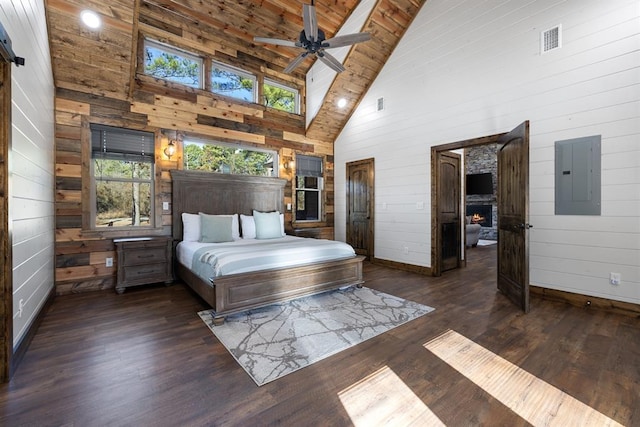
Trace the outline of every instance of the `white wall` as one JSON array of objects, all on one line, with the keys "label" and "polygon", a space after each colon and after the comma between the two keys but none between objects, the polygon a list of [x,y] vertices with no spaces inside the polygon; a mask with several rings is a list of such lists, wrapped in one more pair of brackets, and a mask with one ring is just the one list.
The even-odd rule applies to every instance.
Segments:
[{"label": "white wall", "polygon": [[[345,162],[375,157],[376,204],[375,249],[378,258],[430,267],[430,146],[512,130],[524,120],[530,120],[530,222],[536,227],[530,231],[530,281],[535,285],[640,304],[640,65],[640,3],[636,0],[505,0],[428,0],[335,144],[336,238],[345,238]],[[602,214],[598,216],[554,216],[554,141],[597,134],[602,135]],[[540,54],[540,32],[562,24],[562,49]],[[608,281],[610,271],[622,273],[622,285],[612,286]],[[375,108],[378,97],[384,97],[386,109],[378,113]],[[411,248],[408,256],[401,253],[404,246]],[[417,202],[424,202],[424,210],[417,209]]]},{"label": "white wall", "polygon": [[[54,89],[46,25],[44,4],[43,0],[8,0],[0,2],[0,19],[12,40],[14,53],[25,58],[25,67],[12,65],[12,135],[9,159],[10,181],[9,217],[13,243],[13,324],[14,348],[18,345],[44,304],[47,296],[54,286],[54,233],[55,228],[54,189]],[[19,312],[20,300],[24,305],[21,316]]]}]

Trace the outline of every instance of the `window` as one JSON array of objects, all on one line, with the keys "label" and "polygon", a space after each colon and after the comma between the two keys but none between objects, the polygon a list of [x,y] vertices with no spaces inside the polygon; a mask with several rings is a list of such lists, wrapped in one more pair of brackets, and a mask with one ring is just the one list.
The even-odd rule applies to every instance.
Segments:
[{"label": "window", "polygon": [[151,40],[145,39],[144,44],[144,73],[157,78],[167,80],[196,88],[202,88],[202,78],[203,60],[196,55],[171,47],[167,46]]},{"label": "window", "polygon": [[185,170],[199,170],[231,174],[262,176],[277,176],[278,155],[276,151],[271,150],[249,149],[236,145],[213,142],[190,140],[184,140],[183,166]]},{"label": "window", "polygon": [[296,158],[296,188],[295,193],[296,209],[296,213],[295,217],[296,221],[321,221],[321,215],[323,182],[322,171],[322,158],[299,155]]},{"label": "window", "polygon": [[91,125],[92,167],[92,223],[95,228],[110,227],[137,227],[154,225],[154,138],[153,133],[123,129],[99,125]]},{"label": "window", "polygon": [[297,89],[291,88],[269,80],[265,79],[263,87],[264,104],[269,107],[288,112],[298,114],[300,113],[299,104],[299,93]]},{"label": "window", "polygon": [[214,61],[211,74],[211,91],[215,93],[254,103],[257,101],[256,90],[256,77],[239,69],[221,64]]}]

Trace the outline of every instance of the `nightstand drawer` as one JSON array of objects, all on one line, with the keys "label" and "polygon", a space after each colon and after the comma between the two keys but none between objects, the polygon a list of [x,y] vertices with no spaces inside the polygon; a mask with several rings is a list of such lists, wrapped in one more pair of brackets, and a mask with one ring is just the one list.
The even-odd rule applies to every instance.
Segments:
[{"label": "nightstand drawer", "polygon": [[124,253],[124,266],[131,266],[162,262],[166,262],[166,249],[164,245],[160,247],[151,248],[130,249]]},{"label": "nightstand drawer", "polygon": [[124,269],[124,275],[123,280],[128,284],[161,282],[166,280],[167,270],[166,264],[147,264],[143,265],[126,266]]}]

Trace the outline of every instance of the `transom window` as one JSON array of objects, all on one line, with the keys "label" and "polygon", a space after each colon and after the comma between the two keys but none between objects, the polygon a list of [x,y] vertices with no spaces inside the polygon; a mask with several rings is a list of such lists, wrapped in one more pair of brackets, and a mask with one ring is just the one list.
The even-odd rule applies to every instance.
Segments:
[{"label": "transom window", "polygon": [[92,160],[91,164],[92,186],[92,199],[91,222],[95,228],[110,227],[152,227],[154,223],[154,153],[155,139],[153,133],[118,128],[100,125],[91,125]]},{"label": "transom window", "polygon": [[298,155],[296,157],[296,169],[295,192],[296,210],[295,217],[296,221],[320,221],[322,212],[321,210],[322,204],[323,174],[322,159],[318,157]]},{"label": "transom window", "polygon": [[145,74],[161,79],[172,81],[192,87],[202,89],[202,81],[203,59],[193,54],[147,39],[144,40],[144,70]]},{"label": "transom window", "polygon": [[199,170],[229,174],[264,176],[277,176],[278,170],[278,152],[271,150],[251,149],[237,145],[212,141],[192,140],[184,140],[183,169],[188,170]]},{"label": "transom window", "polygon": [[280,110],[292,113],[298,114],[300,113],[299,102],[299,91],[295,89],[267,79],[265,79],[263,89],[264,105]]},{"label": "transom window", "polygon": [[211,91],[215,93],[254,103],[257,101],[256,82],[256,76],[233,67],[221,64],[217,62],[213,61],[211,76]]}]

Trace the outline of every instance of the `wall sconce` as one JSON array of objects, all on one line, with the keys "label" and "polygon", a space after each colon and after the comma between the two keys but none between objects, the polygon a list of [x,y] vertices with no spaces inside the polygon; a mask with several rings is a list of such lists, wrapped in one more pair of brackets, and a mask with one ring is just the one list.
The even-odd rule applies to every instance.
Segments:
[{"label": "wall sconce", "polygon": [[175,141],[173,140],[169,140],[169,142],[167,146],[165,147],[164,152],[168,159],[171,160],[171,158],[176,152],[176,148]]},{"label": "wall sconce", "polygon": [[284,162],[284,167],[287,171],[291,171],[294,167],[294,162],[293,160],[289,160]]}]

